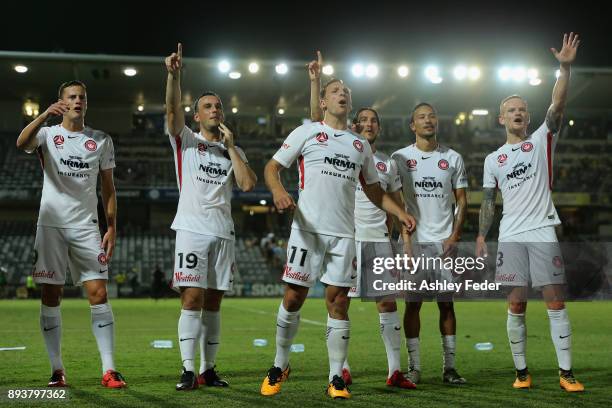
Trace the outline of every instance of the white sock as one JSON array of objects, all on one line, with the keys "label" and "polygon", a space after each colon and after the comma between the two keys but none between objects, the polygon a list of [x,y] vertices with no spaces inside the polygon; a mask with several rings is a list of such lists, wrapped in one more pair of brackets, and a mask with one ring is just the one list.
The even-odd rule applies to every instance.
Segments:
[{"label": "white sock", "polygon": [[414,370],[421,371],[420,360],[420,342],[419,337],[415,338],[407,338],[406,341],[409,359],[409,369]]},{"label": "white sock", "polygon": [[346,358],[343,364],[343,367],[341,368],[348,370],[349,372],[351,371],[348,361],[348,356],[347,359]]},{"label": "white sock", "polygon": [[384,343],[387,356],[389,372],[388,376],[390,377],[396,371],[400,370],[401,366],[400,359],[401,337],[401,327],[397,311],[393,312],[379,313],[379,319],[380,323],[381,335]]},{"label": "white sock", "polygon": [[443,364],[444,370],[452,368],[455,368],[455,361],[456,339],[456,335],[442,335],[443,359]]},{"label": "white sock", "polygon": [[571,328],[568,314],[566,309],[556,310],[550,310],[549,308],[548,313],[550,324],[550,331],[558,360],[559,368],[566,370],[570,370],[572,366],[571,349]]},{"label": "white sock", "polygon": [[41,304],[40,315],[40,326],[50,361],[52,370],[53,372],[60,369],[64,370],[61,354],[61,343],[62,321],[61,317],[60,306],[52,307]]},{"label": "white sock", "polygon": [[196,346],[198,343],[200,336],[202,323],[201,322],[201,311],[195,311],[182,309],[178,324],[179,345],[183,367],[185,367],[185,370],[194,372],[194,362],[196,351]]},{"label": "white sock", "polygon": [[200,340],[200,373],[215,366],[215,361],[220,342],[220,313],[218,310],[217,312],[202,310],[201,321],[202,326]]},{"label": "white sock", "polygon": [[347,357],[350,332],[350,321],[346,320],[340,320],[334,319],[328,316],[327,323],[327,333],[326,333],[328,353],[330,369],[329,374],[330,383],[334,376],[342,377],[342,371],[343,365]]},{"label": "white sock", "polygon": [[96,340],[102,363],[102,370],[104,374],[109,370],[115,370],[113,355],[114,349],[114,318],[111,307],[109,303],[104,303],[106,304],[91,305],[92,330]]},{"label": "white sock", "polygon": [[513,357],[515,368],[518,370],[522,370],[527,367],[526,360],[526,333],[525,314],[515,314],[508,310],[507,323],[507,330],[510,347]]},{"label": "white sock", "polygon": [[283,371],[288,367],[290,348],[298,329],[300,316],[299,311],[293,312],[288,312],[281,303],[278,310],[276,336],[276,354],[274,364],[274,366],[281,368]]}]

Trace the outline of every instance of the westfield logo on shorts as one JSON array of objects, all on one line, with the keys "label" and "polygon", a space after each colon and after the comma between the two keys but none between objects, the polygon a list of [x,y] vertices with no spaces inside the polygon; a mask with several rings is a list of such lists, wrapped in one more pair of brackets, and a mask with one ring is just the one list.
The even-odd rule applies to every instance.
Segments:
[{"label": "westfield logo on shorts", "polygon": [[284,269],[284,271],[283,276],[287,278],[288,278],[305,282],[308,281],[310,274],[308,273],[306,274],[300,273],[296,271],[292,271],[291,268],[286,265]]},{"label": "westfield logo on shorts", "polygon": [[32,276],[36,278],[46,278],[50,279],[54,277],[55,272],[54,271],[50,271],[42,270],[40,271],[36,271],[32,273]]},{"label": "westfield logo on shorts", "polygon": [[174,280],[177,282],[200,282],[201,276],[199,275],[186,275],[181,272],[175,272],[174,276]]}]

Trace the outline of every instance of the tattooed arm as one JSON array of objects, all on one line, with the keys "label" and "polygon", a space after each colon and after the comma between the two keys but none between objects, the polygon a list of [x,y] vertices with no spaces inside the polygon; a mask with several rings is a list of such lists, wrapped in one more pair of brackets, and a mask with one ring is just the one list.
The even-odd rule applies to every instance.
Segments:
[{"label": "tattooed arm", "polygon": [[484,193],[479,216],[479,233],[476,242],[476,256],[479,257],[487,256],[487,249],[485,241],[488,232],[493,222],[495,211],[495,205],[497,190],[496,188],[484,188],[482,193]]}]

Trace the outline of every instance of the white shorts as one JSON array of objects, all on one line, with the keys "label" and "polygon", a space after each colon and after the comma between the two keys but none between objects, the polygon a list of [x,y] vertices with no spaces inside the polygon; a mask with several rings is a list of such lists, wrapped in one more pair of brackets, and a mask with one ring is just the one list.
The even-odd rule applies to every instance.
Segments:
[{"label": "white shorts", "polygon": [[174,271],[172,284],[172,288],[187,287],[207,288],[225,291],[232,290],[233,276],[236,270],[235,261],[235,250],[234,241],[214,236],[199,234],[183,230],[176,230],[176,237]]},{"label": "white shorts", "polygon": [[564,264],[560,247],[557,240],[554,226],[548,226],[517,234],[506,238],[498,243],[498,251],[496,255],[496,283],[506,286],[529,286],[530,281],[532,287],[540,287],[548,285],[566,283]]},{"label": "white shorts", "polygon": [[36,283],[43,284],[65,285],[68,271],[70,272],[74,285],[80,286],[86,281],[100,279],[108,280],[108,270],[107,259],[104,249],[101,249],[101,238],[99,230],[91,229],[59,228],[42,226],[37,226],[34,248],[32,277]]},{"label": "white shorts", "polygon": [[[440,257],[443,253],[443,243],[439,242],[433,243],[414,243],[412,249],[414,258],[422,258],[421,264],[414,274],[408,273],[405,275],[405,279],[414,283],[416,290],[407,292],[407,298],[414,294],[419,299],[424,295],[431,297],[435,295],[441,301],[440,294],[452,293],[455,291],[448,286],[456,281],[451,269],[445,266],[445,258]],[[437,285],[440,289],[436,288]]]},{"label": "white shorts", "polygon": [[373,274],[374,258],[394,258],[394,254],[392,245],[390,241],[383,242],[355,241],[356,249],[356,253],[357,277],[355,286],[351,287],[348,297],[362,297],[372,299],[397,294],[397,291],[381,290],[375,290],[373,286],[374,280],[380,280],[385,283],[397,283],[399,280],[399,273],[396,269],[388,270],[385,268],[382,274]]},{"label": "white shorts", "polygon": [[319,277],[321,282],[325,284],[340,287],[350,287],[354,286],[357,275],[356,269],[355,242],[353,238],[340,237],[318,234],[292,228],[287,247],[287,262],[284,269],[282,281],[306,287],[313,287]]}]

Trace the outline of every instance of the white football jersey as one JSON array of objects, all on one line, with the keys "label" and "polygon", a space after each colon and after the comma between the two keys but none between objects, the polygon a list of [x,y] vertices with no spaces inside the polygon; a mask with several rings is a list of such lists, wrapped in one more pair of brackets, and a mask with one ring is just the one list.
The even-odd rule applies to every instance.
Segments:
[{"label": "white football jersey", "polygon": [[[228,152],[223,143],[207,141],[200,133],[195,133],[185,126],[179,136],[168,135],[174,154],[175,166],[177,181],[180,193],[177,212],[171,227],[174,230],[185,230],[199,234],[208,235],[234,240],[235,236],[233,220],[231,214],[231,201],[234,177],[232,163]],[[247,162],[246,156],[240,147],[235,147],[243,161]]]},{"label": "white football jersey", "polygon": [[426,243],[441,242],[445,240],[452,234],[454,219],[454,207],[455,201],[454,190],[468,187],[464,162],[461,155],[450,148],[440,145],[433,151],[425,152],[418,149],[415,143],[393,153],[392,157],[397,163],[402,183],[403,195],[409,213],[413,215],[417,222],[415,234],[417,242]]},{"label": "white football jersey", "polygon": [[534,133],[518,144],[505,144],[496,151],[487,156],[484,163],[483,188],[497,188],[501,191],[503,202],[503,213],[499,230],[499,240],[524,232],[547,226],[559,225],[560,221],[552,200],[552,190],[553,174],[552,170],[554,151],[557,141],[556,135],[543,123]]},{"label": "white football jersey", "polygon": [[36,151],[43,167],[44,179],[38,222],[39,226],[63,228],[98,229],[97,196],[96,188],[99,171],[115,168],[115,164],[113,143],[110,136],[103,132],[86,127],[82,131],[74,132],[65,129],[61,124],[50,127],[41,127],[36,136],[37,147]]},{"label": "white football jersey", "polygon": [[379,181],[375,168],[371,149],[366,139],[348,130],[333,129],[322,122],[304,124],[292,131],[272,158],[287,168],[297,159],[299,174],[299,198],[293,220],[292,228],[320,234],[353,238],[355,226],[354,215],[356,185],[360,182],[369,185]]},{"label": "white football jersey", "polygon": [[[357,241],[372,242],[389,242],[389,232],[386,223],[387,217],[387,213],[372,203],[363,191],[361,184],[357,185],[355,208],[355,238]],[[377,150],[373,155],[375,166],[380,182],[381,188],[387,192],[395,192],[401,189],[401,181],[395,161],[385,154]]]}]

